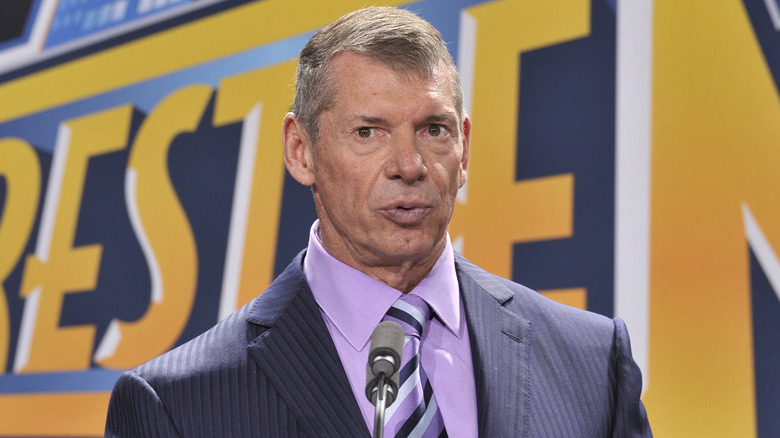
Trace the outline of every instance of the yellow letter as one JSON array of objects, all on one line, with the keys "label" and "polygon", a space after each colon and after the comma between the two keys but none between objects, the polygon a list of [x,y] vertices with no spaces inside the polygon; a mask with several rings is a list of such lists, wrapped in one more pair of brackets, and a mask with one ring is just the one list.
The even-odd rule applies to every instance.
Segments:
[{"label": "yellow letter", "polygon": [[464,89],[469,90],[468,78],[473,74],[473,99],[472,117],[475,128],[472,136],[466,201],[456,207],[451,230],[455,243],[462,242],[464,254],[490,271],[507,278],[511,277],[512,245],[518,242],[569,237],[572,233],[574,177],[570,174],[556,175],[519,182],[515,180],[517,111],[519,94],[519,53],[525,51],[588,35],[589,29],[589,1],[568,2],[542,0],[493,2],[464,11],[465,29],[473,29],[475,49],[473,66],[461,64],[464,73]]},{"label": "yellow letter", "polygon": [[0,223],[0,375],[6,370],[9,344],[10,323],[5,291],[3,285],[25,247],[35,220],[40,193],[41,173],[37,156],[32,146],[20,139],[8,138],[0,140],[0,177],[5,178],[6,188],[5,200]]},{"label": "yellow letter", "polygon": [[284,83],[294,76],[296,62],[289,62],[280,65],[244,74],[224,80],[221,85],[216,104],[214,124],[218,126],[243,120],[243,127],[239,167],[236,179],[234,199],[219,316],[222,318],[260,293],[272,281],[284,176],[284,169],[279,131],[282,116],[287,110],[292,100],[292,87],[268,87],[268,84]]},{"label": "yellow letter", "polygon": [[[761,382],[755,372],[758,362],[772,358],[756,356],[753,319],[750,250],[755,256],[771,282],[772,272],[766,265],[766,253],[780,249],[780,122],[780,106],[777,83],[756,31],[742,1],[712,2],[701,0],[678,2],[654,2],[652,148],[652,181],[650,273],[650,386],[644,398],[656,435],[724,437],[772,435],[761,431],[761,422],[766,420],[757,404],[757,394],[776,392],[778,387]],[[763,240],[764,251],[756,246]]]},{"label": "yellow letter", "polygon": [[144,252],[152,281],[150,306],[144,316],[136,322],[112,321],[95,354],[95,362],[108,368],[129,368],[161,354],[171,348],[179,337],[189,318],[197,288],[197,251],[192,229],[169,177],[167,158],[171,143],[178,134],[195,131],[213,91],[209,86],[191,86],[173,93],[160,103],[143,123],[132,148],[125,180],[126,200],[134,229]]},{"label": "yellow letter", "polygon": [[26,298],[14,367],[15,372],[55,371],[88,369],[96,329],[90,325],[61,328],[59,324],[64,294],[95,289],[102,250],[102,246],[97,244],[73,248],[74,238],[89,157],[124,149],[128,138],[132,110],[131,106],[123,106],[68,121],[60,126],[45,199],[35,254],[27,257],[20,295]]}]

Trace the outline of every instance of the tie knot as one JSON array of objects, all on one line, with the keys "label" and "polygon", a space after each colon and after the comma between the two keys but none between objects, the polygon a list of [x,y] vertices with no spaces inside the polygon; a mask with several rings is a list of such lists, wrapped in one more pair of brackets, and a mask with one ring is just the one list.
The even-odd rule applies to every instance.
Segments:
[{"label": "tie knot", "polygon": [[392,320],[398,322],[404,329],[407,334],[420,337],[425,326],[430,317],[430,307],[423,299],[416,295],[404,294],[392,305],[385,316],[384,320]]}]

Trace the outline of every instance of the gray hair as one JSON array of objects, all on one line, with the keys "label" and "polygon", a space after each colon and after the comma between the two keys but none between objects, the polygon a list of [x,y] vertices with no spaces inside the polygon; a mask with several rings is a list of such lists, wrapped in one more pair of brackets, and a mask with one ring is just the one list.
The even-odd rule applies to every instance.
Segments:
[{"label": "gray hair", "polygon": [[387,7],[370,7],[349,13],[318,31],[301,51],[297,72],[295,95],[292,111],[303,124],[312,141],[316,143],[319,137],[318,122],[321,114],[332,106],[334,102],[331,77],[329,67],[333,58],[342,52],[349,51],[362,55],[393,69],[403,77],[430,78],[440,62],[444,62],[450,74],[454,104],[459,117],[463,120],[463,96],[457,68],[438,31],[429,23],[413,13],[402,9]]}]

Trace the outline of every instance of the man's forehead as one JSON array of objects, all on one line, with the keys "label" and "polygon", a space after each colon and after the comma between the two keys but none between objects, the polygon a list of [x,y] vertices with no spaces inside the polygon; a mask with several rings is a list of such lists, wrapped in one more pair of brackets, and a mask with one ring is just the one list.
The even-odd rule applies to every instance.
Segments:
[{"label": "man's forehead", "polygon": [[390,65],[376,61],[366,56],[355,54],[348,54],[344,53],[334,59],[330,67],[330,84],[334,87],[334,91],[340,91],[346,94],[364,91],[358,85],[373,87],[378,91],[419,85],[421,90],[426,89],[430,92],[438,92],[450,96],[452,92],[451,79],[446,68],[443,64],[429,72],[419,72],[415,73],[405,70],[400,70]]},{"label": "man's forehead", "polygon": [[353,50],[344,50],[333,57],[330,62],[330,73],[333,74],[335,70],[344,72],[344,71],[356,69],[360,72],[367,67],[376,68],[392,73],[398,78],[403,81],[412,81],[429,80],[433,78],[440,80],[444,79],[449,82],[449,76],[446,64],[443,60],[439,60],[435,65],[428,65],[422,64],[413,66],[373,57]]},{"label": "man's forehead", "polygon": [[443,62],[429,75],[399,73],[397,69],[372,59],[367,56],[352,52],[342,52],[334,58],[330,66],[331,104],[323,110],[323,115],[329,113],[344,122],[387,123],[391,112],[402,104],[414,104],[417,121],[442,122],[449,120],[459,120],[455,105],[452,84],[446,65]]}]

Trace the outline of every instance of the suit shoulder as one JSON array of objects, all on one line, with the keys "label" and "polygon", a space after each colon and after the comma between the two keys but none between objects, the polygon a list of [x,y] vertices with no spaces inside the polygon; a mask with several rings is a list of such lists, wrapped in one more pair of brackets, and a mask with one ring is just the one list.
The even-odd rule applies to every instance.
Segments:
[{"label": "suit shoulder", "polygon": [[140,366],[135,370],[139,376],[147,380],[154,386],[163,382],[169,382],[218,371],[244,367],[248,358],[247,345],[259,336],[282,315],[305,283],[302,271],[302,258],[305,253],[301,252],[264,292],[202,334],[162,355]]},{"label": "suit shoulder", "polygon": [[538,292],[523,285],[488,272],[470,262],[461,256],[456,257],[461,286],[470,282],[482,293],[490,295],[505,309],[514,313],[530,322],[535,331],[541,331],[550,335],[563,336],[573,336],[579,338],[584,334],[596,335],[605,342],[610,343],[614,332],[614,321],[608,317],[589,311],[569,306],[547,298]]},{"label": "suit shoulder", "polygon": [[508,280],[502,279],[515,293],[513,307],[521,307],[526,309],[525,314],[530,312],[536,315],[537,319],[542,319],[554,323],[558,323],[565,322],[573,325],[591,327],[598,329],[606,329],[611,332],[614,328],[612,319],[597,313],[563,304],[549,298],[534,290]]},{"label": "suit shoulder", "polygon": [[168,382],[205,375],[215,371],[242,366],[246,359],[246,349],[252,328],[246,320],[246,315],[254,301],[253,300],[202,334],[183,344],[141,365],[134,370],[137,375],[146,380],[154,387],[168,380]]}]

